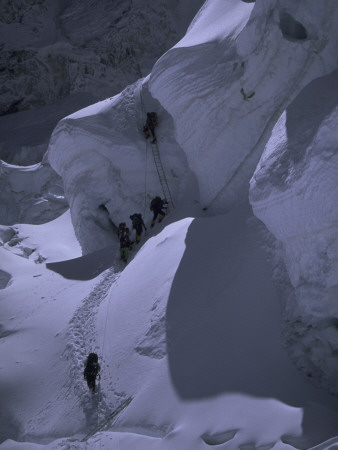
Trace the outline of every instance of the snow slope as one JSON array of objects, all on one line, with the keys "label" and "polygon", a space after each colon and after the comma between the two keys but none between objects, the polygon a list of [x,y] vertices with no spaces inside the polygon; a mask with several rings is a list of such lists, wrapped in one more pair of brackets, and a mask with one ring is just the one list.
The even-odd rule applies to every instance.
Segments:
[{"label": "snow slope", "polygon": [[[30,308],[37,308],[38,299],[47,287],[54,297],[40,300],[39,309],[25,321],[17,312],[12,322],[21,327],[3,337],[7,342],[5,360],[11,360],[2,371],[3,380],[7,380],[4,398],[7,418],[12,438],[25,442],[20,444],[9,440],[0,445],[1,449],[30,448],[26,442],[37,442],[32,448],[65,449],[71,445],[75,448],[166,449],[182,448],[196,450],[223,444],[222,448],[309,448],[337,435],[338,401],[311,386],[290,362],[280,343],[280,319],[277,293],[271,281],[271,267],[259,242],[260,227],[252,215],[248,205],[244,204],[226,216],[183,219],[168,226],[159,234],[148,240],[118,278],[109,269],[91,283],[65,280],[40,266],[37,270],[41,277],[32,278],[33,271],[26,269],[26,279],[16,271],[6,304],[9,311],[6,321],[11,317],[24,288],[32,287],[38,295]],[[100,394],[93,396],[88,393],[82,379],[83,361],[87,352],[93,350],[99,352],[102,371]],[[112,420],[104,420],[130,395],[133,401]],[[62,436],[74,436],[70,438],[52,440]],[[47,317],[52,312],[53,326]],[[41,320],[48,323],[47,329],[42,326]],[[53,278],[58,285],[57,291],[53,286]]]}]

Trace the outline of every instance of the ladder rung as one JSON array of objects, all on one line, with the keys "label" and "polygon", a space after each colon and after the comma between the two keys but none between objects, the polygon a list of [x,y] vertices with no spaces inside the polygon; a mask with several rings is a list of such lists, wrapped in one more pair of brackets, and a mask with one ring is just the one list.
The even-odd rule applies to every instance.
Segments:
[{"label": "ladder rung", "polygon": [[168,201],[170,200],[171,204],[173,205],[173,204],[169,187],[165,174],[161,160],[160,155],[159,149],[157,144],[153,144],[152,146],[152,150],[154,162],[158,173],[160,183],[164,194]]}]

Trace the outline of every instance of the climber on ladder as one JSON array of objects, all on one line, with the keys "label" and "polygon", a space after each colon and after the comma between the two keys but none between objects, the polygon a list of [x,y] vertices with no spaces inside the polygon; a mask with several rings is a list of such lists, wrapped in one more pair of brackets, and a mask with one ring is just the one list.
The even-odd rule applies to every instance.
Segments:
[{"label": "climber on ladder", "polygon": [[143,131],[147,140],[150,136],[150,131],[153,138],[154,139],[150,142],[153,144],[157,142],[157,140],[154,129],[158,126],[158,118],[156,113],[154,112],[148,112],[147,114],[147,118],[146,123],[143,128]]},{"label": "climber on ladder", "polygon": [[[163,206],[166,205],[174,207],[174,205],[166,176],[163,165],[161,160],[160,151],[154,129],[158,126],[158,118],[156,112],[147,112],[147,119],[143,129],[144,134],[146,139],[148,139],[152,135],[153,138],[151,148],[153,158],[156,169],[161,187],[163,192],[164,199],[163,200],[159,197],[160,202],[158,203],[159,207],[157,209],[157,202],[152,203],[150,208],[154,215],[152,220],[151,227],[153,227],[158,216],[159,216],[159,222],[161,222],[167,212],[163,212]],[[147,152],[148,146],[146,143],[146,169],[147,167]],[[142,111],[145,111],[144,107]],[[146,194],[145,197],[146,200]]]}]

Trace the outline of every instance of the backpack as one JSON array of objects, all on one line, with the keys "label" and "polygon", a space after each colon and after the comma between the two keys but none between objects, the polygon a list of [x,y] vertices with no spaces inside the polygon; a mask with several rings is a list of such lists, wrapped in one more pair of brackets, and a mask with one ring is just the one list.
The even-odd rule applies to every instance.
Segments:
[{"label": "backpack", "polygon": [[100,367],[98,363],[98,355],[95,353],[90,353],[87,359],[86,364],[84,371],[84,376],[85,378],[90,377],[96,377],[99,371],[100,371]]},{"label": "backpack", "polygon": [[135,229],[140,225],[142,224],[142,215],[137,213],[136,213],[131,216],[130,217],[132,221],[133,228],[135,228]]},{"label": "backpack", "polygon": [[153,199],[152,199],[150,207],[151,211],[152,210],[160,205],[162,201],[160,197],[158,196]]}]

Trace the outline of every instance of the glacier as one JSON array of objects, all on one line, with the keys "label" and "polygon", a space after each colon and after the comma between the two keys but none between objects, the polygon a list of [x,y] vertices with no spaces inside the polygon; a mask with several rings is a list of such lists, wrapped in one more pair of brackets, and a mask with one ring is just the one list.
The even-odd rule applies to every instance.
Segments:
[{"label": "glacier", "polygon": [[[27,255],[16,268],[15,256],[5,243],[0,253],[7,265],[0,266],[4,301],[4,336],[10,343],[5,354],[10,360],[3,373],[14,374],[24,383],[23,396],[15,394],[15,382],[6,381],[9,393],[3,389],[4,401],[14,418],[21,410],[20,425],[0,447],[4,450],[26,448],[90,448],[204,449],[212,445],[231,449],[290,448],[334,449],[337,445],[337,289],[337,156],[336,141],[337,33],[338,9],[333,1],[278,1],[207,0],[194,19],[184,37],[158,59],[150,73],[115,95],[61,119],[50,138],[46,160],[62,179],[72,222],[83,256],[65,250],[64,258],[74,256],[72,271],[84,272],[90,258],[117,258],[110,269],[94,280],[75,278],[64,280],[50,268],[55,261],[66,269],[70,263],[45,251],[47,239],[36,233],[30,245],[45,257],[48,265],[36,263],[34,252],[20,248]],[[149,201],[162,192],[150,148],[141,131],[147,110],[159,115],[158,144],[175,205],[162,223],[155,226],[125,268],[118,260],[117,225],[135,211],[143,213],[147,226],[150,222]],[[91,397],[79,382],[87,349],[95,349],[102,359],[101,397]],[[53,356],[42,363],[41,373],[49,379],[49,386],[38,387],[38,377],[21,380],[23,372],[15,369],[16,361],[29,368],[29,356],[39,349],[39,330]],[[28,325],[21,310],[23,284],[28,283],[42,296],[30,298],[29,315],[35,328],[23,348],[21,337]],[[71,227],[69,215],[49,230],[52,236]],[[108,425],[105,420],[128,397],[132,402]],[[41,395],[42,403],[39,407],[28,388],[30,381]],[[49,329],[38,324],[54,312],[55,318]],[[16,313],[20,331],[14,332],[8,325]],[[4,227],[0,234],[9,243],[14,236]],[[23,225],[16,232],[31,234],[33,229]],[[53,372],[57,360],[60,364],[60,374]],[[17,423],[11,417],[5,422],[13,427]],[[20,271],[25,273],[22,287],[19,282]],[[284,348],[279,346],[282,329]]]}]

